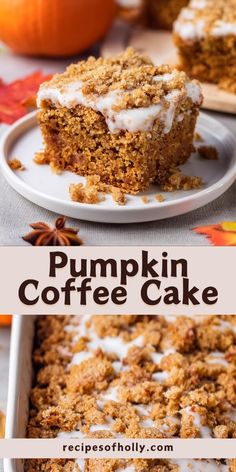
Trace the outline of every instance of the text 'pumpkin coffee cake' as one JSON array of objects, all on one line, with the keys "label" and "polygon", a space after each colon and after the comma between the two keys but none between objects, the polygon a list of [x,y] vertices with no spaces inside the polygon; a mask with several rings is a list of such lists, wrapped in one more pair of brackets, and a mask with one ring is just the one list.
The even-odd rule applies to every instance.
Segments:
[{"label": "text 'pumpkin coffee cake'", "polygon": [[185,73],[172,69],[168,66],[155,66],[149,58],[138,53],[132,49],[128,49],[117,57],[108,59],[91,57],[86,61],[69,66],[65,73],[55,75],[51,81],[43,83],[38,93],[39,121],[45,144],[45,148],[41,161],[50,164],[54,171],[68,170],[83,176],[96,175],[105,183],[119,188],[128,193],[135,194],[148,188],[151,183],[163,184],[175,167],[184,163],[190,156],[193,149],[194,130],[202,99],[202,94],[198,82],[189,80]]}]

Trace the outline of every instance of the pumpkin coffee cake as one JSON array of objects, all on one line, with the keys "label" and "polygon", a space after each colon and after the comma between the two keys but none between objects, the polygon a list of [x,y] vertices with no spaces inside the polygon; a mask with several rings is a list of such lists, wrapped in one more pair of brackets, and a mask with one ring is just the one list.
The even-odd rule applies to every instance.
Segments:
[{"label": "pumpkin coffee cake", "polygon": [[[102,316],[57,316],[37,317],[34,354],[35,382],[32,391],[27,436],[33,438],[82,438],[86,437],[103,438],[121,437],[138,438],[236,438],[236,319],[234,315],[212,316],[207,317],[110,315]],[[205,471],[236,472],[236,463],[224,461],[144,460],[101,460],[72,461],[26,461],[25,471],[122,472],[200,472]]]},{"label": "pumpkin coffee cake", "polygon": [[134,194],[146,189],[154,182],[161,184],[165,182],[175,167],[185,162],[190,156],[193,149],[194,130],[202,99],[202,94],[198,82],[189,80],[185,73],[166,66],[156,67],[148,57],[141,55],[132,49],[128,49],[117,57],[107,59],[90,57],[88,60],[69,66],[64,74],[58,74],[41,86],[38,95],[39,121],[44,140],[45,146],[41,161],[49,163],[55,171],[68,170],[83,176],[96,175],[105,183],[116,187],[128,193]]},{"label": "pumpkin coffee cake", "polygon": [[180,61],[180,68],[184,70],[191,76],[197,78],[202,81],[217,83],[222,88],[231,92],[236,93],[236,0],[191,0],[188,7],[182,10],[174,26],[174,38],[179,51]]}]

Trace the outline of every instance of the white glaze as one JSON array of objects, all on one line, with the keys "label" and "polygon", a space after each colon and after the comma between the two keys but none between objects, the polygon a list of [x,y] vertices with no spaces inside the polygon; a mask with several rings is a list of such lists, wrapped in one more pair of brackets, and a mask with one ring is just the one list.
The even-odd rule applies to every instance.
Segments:
[{"label": "white glaze", "polygon": [[197,83],[194,81],[189,81],[186,85],[186,89],[187,95],[192,101],[193,103],[200,104],[202,95],[201,90]]},{"label": "white glaze", "polygon": [[165,371],[161,372],[158,372],[153,374],[152,376],[152,380],[162,382],[168,379],[169,377],[169,373]]},{"label": "white glaze", "polygon": [[195,22],[187,21],[183,18],[182,19],[181,14],[174,24],[174,29],[175,33],[185,41],[190,42],[194,42],[202,39],[205,35],[205,23],[203,20],[199,20]]},{"label": "white glaze", "polygon": [[[142,107],[130,109],[123,109],[117,112],[113,108],[119,101],[125,91],[119,90],[111,91],[104,95],[100,96],[94,95],[89,97],[83,94],[82,89],[83,85],[81,81],[75,81],[65,85],[62,89],[55,87],[50,87],[42,85],[38,93],[37,102],[39,108],[43,100],[49,100],[57,106],[72,108],[78,105],[85,106],[101,113],[104,117],[110,133],[117,133],[124,130],[134,133],[139,131],[146,132],[151,130],[156,119],[159,119],[163,126],[163,134],[169,133],[172,127],[177,104],[182,95],[181,91],[177,89],[170,92],[157,104],[150,105],[149,107]],[[173,78],[176,73],[174,72],[170,74],[164,74],[159,76],[155,76],[154,80],[167,82]],[[196,102],[193,96],[193,103],[198,103],[200,99],[201,95],[200,87],[193,83],[192,88],[196,88],[195,95],[198,97]],[[190,87],[189,83],[186,84],[186,91]]]},{"label": "white glaze", "polygon": [[210,428],[207,426],[203,426],[201,421],[201,417],[198,413],[193,411],[191,408],[192,407],[187,407],[182,410],[182,411],[193,418],[194,425],[199,429],[201,438],[210,438],[212,437]]},{"label": "white glaze", "polygon": [[79,365],[82,362],[93,357],[92,353],[88,351],[81,351],[81,352],[74,354],[73,358],[72,356],[71,364],[75,365]]},{"label": "white glaze", "polygon": [[[208,4],[207,0],[191,0],[188,7],[182,9],[181,12],[174,25],[174,29],[175,33],[179,35],[184,41],[191,42],[195,42],[200,40],[207,35],[206,28],[207,24],[204,20],[204,14],[202,18],[197,18],[197,12],[204,9]],[[210,27],[209,34],[218,37],[222,37],[231,35],[236,36],[236,23],[226,22],[218,18]]]},{"label": "white glaze", "polygon": [[207,0],[192,0],[190,3],[191,8],[198,9],[196,10],[201,10],[205,8],[207,5]]},{"label": "white glaze", "polygon": [[136,472],[135,469],[136,468],[132,465],[130,465],[117,469],[117,471],[115,472]]},{"label": "white glaze", "polygon": [[142,4],[142,0],[116,0],[117,3],[120,7],[125,8],[139,8]]},{"label": "white glaze", "polygon": [[[74,354],[71,364],[81,363],[88,358],[93,356],[94,351],[99,348],[106,353],[118,355],[118,360],[113,362],[113,366],[116,372],[121,373],[129,368],[121,362],[127,355],[129,349],[133,346],[143,347],[144,343],[144,338],[142,335],[130,342],[125,342],[120,336],[112,337],[99,338],[94,330],[93,325],[89,326],[87,322],[88,317],[80,316],[78,325],[69,325],[66,330],[74,333],[74,343],[78,342],[81,336],[89,338],[86,349],[80,353]],[[140,426],[144,428],[151,428],[155,427],[155,423],[150,417],[152,406],[150,405],[139,404],[133,405],[140,418]],[[201,416],[188,407],[181,410],[182,415],[191,415],[195,426],[199,429],[201,438],[207,438],[212,437],[210,427],[202,425]],[[118,390],[118,386],[113,386],[99,393],[97,399],[97,404],[100,411],[103,411],[105,402],[110,401],[119,402]],[[228,366],[227,362],[224,358],[224,353],[218,351],[214,351],[208,354],[206,360],[208,364],[219,363]],[[174,348],[167,348],[162,352],[153,352],[150,355],[154,363],[158,365],[163,358],[176,352]],[[92,426],[90,430],[92,432],[103,430],[110,430],[114,421],[111,417],[106,417],[106,423]],[[180,423],[180,419],[176,417],[166,417],[159,429],[164,433],[168,433],[170,426],[167,421],[174,423]],[[169,378],[170,373],[166,371],[162,371],[152,374],[152,381],[163,382]],[[73,431],[68,433],[59,433],[58,437],[67,438],[83,438],[84,434],[79,431]],[[233,327],[229,322],[223,320],[219,320],[220,325],[215,327],[223,331]],[[229,412],[227,414],[233,420],[236,414],[229,404]],[[176,316],[165,316],[166,321],[171,322],[176,321]],[[206,317],[200,316],[192,316],[200,322]]]},{"label": "white glaze", "polygon": [[220,36],[220,37],[232,35],[235,36],[236,34],[236,23],[227,23],[221,20],[217,20],[219,21],[215,22],[214,26],[211,31],[211,34],[217,37]]},{"label": "white glaze", "polygon": [[226,367],[229,365],[226,359],[225,358],[224,353],[223,353],[219,351],[214,351],[213,353],[212,351],[206,359],[206,362],[209,364],[221,364]]},{"label": "white glaze", "polygon": [[79,466],[81,472],[84,472],[85,468],[85,459],[76,459],[75,464]]},{"label": "white glaze", "polygon": [[118,388],[116,387],[114,387],[107,390],[106,393],[102,394],[101,395],[102,400],[108,401],[112,401],[117,402],[119,401],[118,396]]}]

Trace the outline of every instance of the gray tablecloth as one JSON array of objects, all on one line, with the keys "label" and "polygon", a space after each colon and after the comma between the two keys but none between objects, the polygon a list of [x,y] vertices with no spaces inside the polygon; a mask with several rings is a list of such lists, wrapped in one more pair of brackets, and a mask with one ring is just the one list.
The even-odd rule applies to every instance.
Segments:
[{"label": "gray tablecloth", "polygon": [[[74,220],[68,220],[68,224],[80,227],[80,234],[86,245],[175,245],[181,244],[192,245],[204,245],[208,244],[205,237],[194,234],[190,229],[196,226],[226,221],[236,221],[236,182],[225,194],[212,203],[200,209],[185,215],[166,220],[143,224],[121,225],[99,224]],[[52,223],[57,216],[29,202],[15,192],[0,175],[1,196],[0,201],[0,245],[21,245],[26,244],[21,238],[28,230],[29,223],[40,220]],[[66,61],[37,60],[18,57],[4,51],[0,56],[0,74],[5,80],[10,81],[40,68],[46,72],[62,70],[66,67]],[[235,116],[213,113],[209,114],[218,119],[236,134],[236,120]],[[0,126],[0,133],[5,128]]]}]

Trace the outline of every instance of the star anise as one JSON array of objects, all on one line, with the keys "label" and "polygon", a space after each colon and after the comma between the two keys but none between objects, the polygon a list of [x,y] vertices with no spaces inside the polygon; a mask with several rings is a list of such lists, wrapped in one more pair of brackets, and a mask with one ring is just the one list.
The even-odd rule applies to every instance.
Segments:
[{"label": "star anise", "polygon": [[79,246],[83,244],[81,239],[77,236],[78,230],[65,226],[66,218],[61,216],[55,222],[55,227],[51,227],[47,224],[43,222],[38,222],[28,225],[34,230],[29,233],[23,237],[23,240],[27,242],[33,246]]}]

